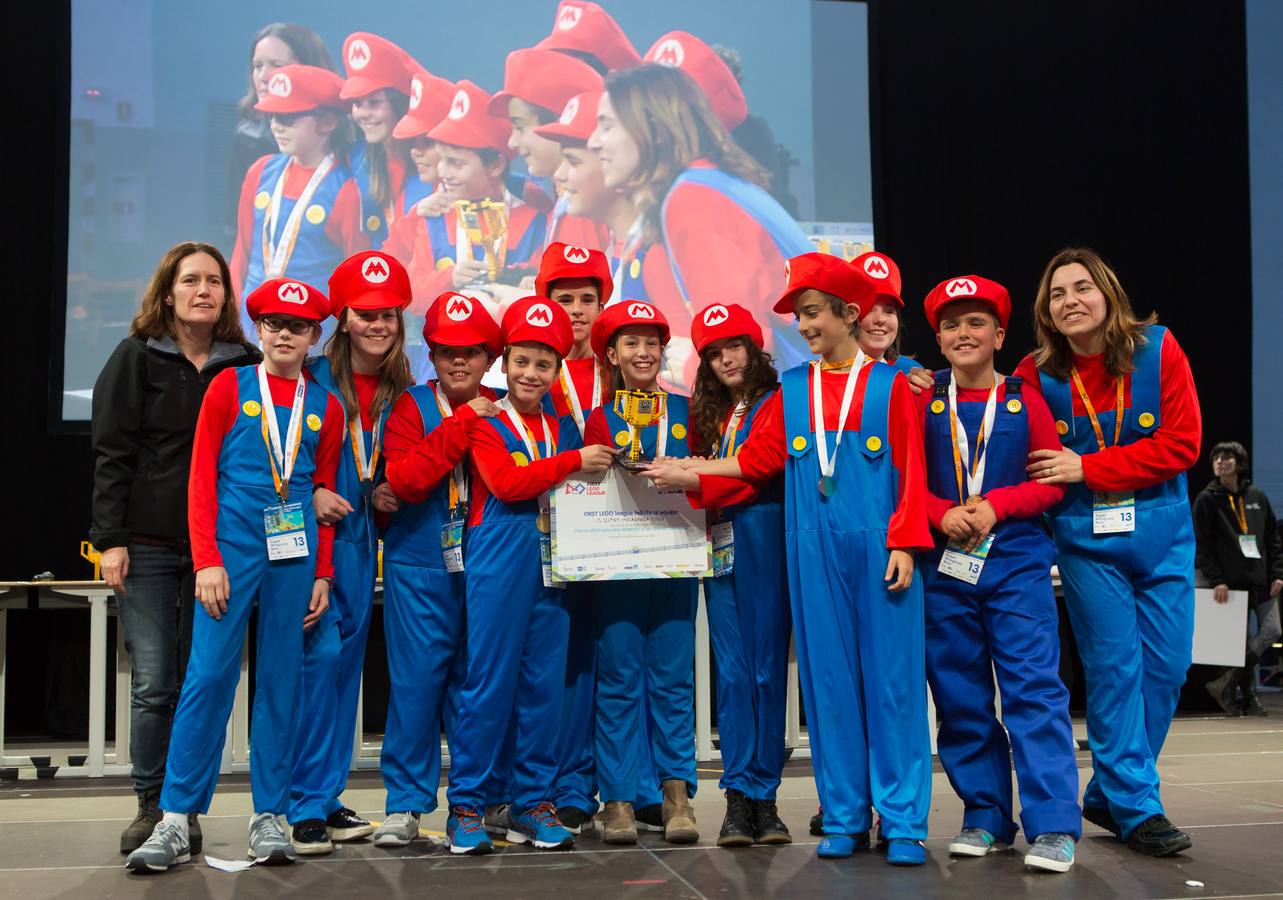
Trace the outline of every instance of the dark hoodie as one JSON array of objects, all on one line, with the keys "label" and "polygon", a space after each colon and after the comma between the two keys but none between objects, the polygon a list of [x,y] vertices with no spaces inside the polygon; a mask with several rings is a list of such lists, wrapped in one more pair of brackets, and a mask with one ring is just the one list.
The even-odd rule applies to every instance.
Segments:
[{"label": "dark hoodie", "polygon": [[1193,511],[1194,526],[1197,545],[1196,564],[1211,585],[1225,584],[1231,589],[1242,590],[1266,588],[1272,580],[1283,579],[1283,540],[1278,530],[1276,520],[1267,496],[1246,479],[1240,479],[1239,491],[1233,495],[1235,506],[1242,502],[1249,534],[1256,536],[1261,559],[1251,559],[1244,556],[1239,543],[1240,525],[1230,501],[1230,491],[1215,477],[1196,499]]}]

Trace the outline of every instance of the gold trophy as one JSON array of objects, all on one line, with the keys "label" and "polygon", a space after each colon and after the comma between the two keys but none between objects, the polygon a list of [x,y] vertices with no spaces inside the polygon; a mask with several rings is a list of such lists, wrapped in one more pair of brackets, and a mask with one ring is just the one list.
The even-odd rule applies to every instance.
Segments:
[{"label": "gold trophy", "polygon": [[505,263],[506,253],[506,239],[508,228],[508,207],[503,201],[488,198],[478,201],[459,200],[454,203],[471,245],[480,244],[484,251],[490,281],[495,282]]},{"label": "gold trophy", "polygon": [[625,468],[631,471],[639,471],[649,465],[653,460],[643,456],[641,450],[640,429],[663,420],[666,408],[666,393],[661,391],[618,390],[615,395],[614,408],[617,414],[630,426],[631,440],[627,454],[618,458],[618,462]]}]

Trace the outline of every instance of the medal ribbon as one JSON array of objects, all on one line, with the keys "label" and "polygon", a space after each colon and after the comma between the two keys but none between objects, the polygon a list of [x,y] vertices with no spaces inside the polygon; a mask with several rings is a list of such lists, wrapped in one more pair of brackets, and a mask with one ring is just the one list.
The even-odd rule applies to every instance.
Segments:
[{"label": "medal ribbon", "polygon": [[965,427],[959,427],[957,412],[957,392],[956,381],[951,378],[948,390],[948,397],[953,458],[960,501],[963,505],[971,498],[982,495],[985,464],[989,442],[985,437],[991,434],[996,411],[996,393],[1000,382],[996,372],[994,384],[990,389],[976,441],[976,449],[970,468],[966,470],[966,494],[963,489],[964,461],[970,454]]},{"label": "medal ribbon", "polygon": [[[577,390],[572,378],[567,375],[567,367],[563,361],[559,375],[562,390],[581,437],[584,436],[586,424],[584,411],[577,394]],[[601,365],[594,359],[593,372],[593,385],[591,399],[591,408],[595,408],[603,403],[602,388]]]},{"label": "medal ribbon", "polygon": [[265,366],[260,363],[257,369],[261,400],[260,416],[263,439],[268,452],[274,485],[278,498],[282,504],[288,499],[289,484],[301,441],[304,399],[306,394],[306,384],[301,373],[298,378],[287,431],[286,448],[282,449],[281,438]]},{"label": "medal ribbon", "polygon": [[280,237],[273,246],[272,237],[276,232],[285,183],[293,160],[287,162],[273,190],[268,213],[264,220],[262,236],[262,255],[265,268],[265,279],[283,276],[292,256],[305,212],[313,196],[334,164],[335,157],[331,154],[326,156],[316,168],[284,224]]},{"label": "medal ribbon", "polygon": [[1241,534],[1248,535],[1248,529],[1245,512],[1245,501],[1240,499],[1237,506],[1235,503],[1235,497],[1231,494],[1229,497],[1229,502],[1237,520]]},{"label": "medal ribbon", "polygon": [[349,421],[348,428],[358,477],[362,484],[373,481],[381,450],[381,421],[376,421],[373,430],[371,455],[367,464],[362,428],[361,430],[359,417],[354,421]]},{"label": "medal ribbon", "polygon": [[818,360],[812,363],[812,412],[815,428],[816,445],[822,476],[832,478],[836,465],[836,456],[841,443],[853,398],[854,390],[860,372],[866,362],[866,356],[861,349],[857,354],[849,371],[840,408],[833,457],[829,456],[825,421],[823,409],[822,362]]},{"label": "medal ribbon", "polygon": [[[1075,366],[1071,370],[1071,376],[1092,425],[1100,451],[1106,449],[1104,435],[1095,410]],[[1118,444],[1120,438],[1124,411],[1124,380],[1120,375],[1116,382],[1116,416],[1114,434],[1114,446]]]},{"label": "medal ribbon", "polygon": [[[449,498],[449,509],[452,514],[462,504],[467,504],[469,493],[469,486],[464,462],[462,458],[454,467],[449,476],[448,486]],[[438,381],[434,386],[436,401],[443,420],[453,414],[451,405]]]},{"label": "medal ribbon", "polygon": [[727,424],[724,429],[718,458],[728,458],[735,455],[735,447],[738,431],[747,411],[747,405],[741,400],[736,405]]}]

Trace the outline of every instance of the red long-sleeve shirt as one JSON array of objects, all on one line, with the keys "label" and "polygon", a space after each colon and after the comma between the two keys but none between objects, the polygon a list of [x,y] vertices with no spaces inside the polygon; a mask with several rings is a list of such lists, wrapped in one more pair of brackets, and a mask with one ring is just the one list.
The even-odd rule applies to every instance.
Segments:
[{"label": "red long-sleeve shirt", "polygon": [[[1083,455],[1081,459],[1085,483],[1090,490],[1109,492],[1131,491],[1159,484],[1188,470],[1198,461],[1202,432],[1201,410],[1189,362],[1183,350],[1169,330],[1161,347],[1160,423],[1149,438]],[[1116,379],[1105,367],[1103,354],[1074,357],[1075,364],[1093,406],[1098,412],[1116,408]],[[1032,356],[1027,356],[1019,365],[1015,374],[1022,376],[1030,389],[1041,393],[1041,382]],[[1070,394],[1074,416],[1086,416],[1086,411],[1076,390],[1071,385]],[[1131,407],[1131,377],[1130,373],[1124,377],[1124,405]],[[1105,435],[1107,444],[1112,444],[1113,433]]]},{"label": "red long-sleeve shirt", "polygon": [[[563,368],[567,373],[578,398],[586,419],[593,406],[594,367],[599,363],[595,357],[563,360]],[[571,408],[563,389],[560,376],[551,385],[550,394],[554,408],[559,417],[571,414]],[[603,396],[609,387],[609,378],[603,375],[601,381]]]},{"label": "red long-sleeve shirt", "polygon": [[[254,226],[254,200],[264,167],[274,156],[269,155],[261,158],[250,167],[243,182],[239,198],[237,238],[230,265],[232,277],[238,296],[244,297],[244,286],[254,241],[261,239]],[[340,189],[325,224],[326,236],[348,256],[369,248],[369,236],[361,229],[361,205],[359,189],[354,179],[349,179]],[[285,199],[297,199],[304,191],[315,170],[293,163],[287,167],[282,194]]]},{"label": "red long-sleeve shirt", "polygon": [[[471,487],[473,498],[469,513],[469,527],[482,523],[486,499],[491,496],[505,503],[534,499],[580,469],[582,462],[580,450],[569,450],[529,461],[527,465],[519,466],[513,458],[502,436],[492,427],[475,427],[470,437]],[[540,454],[544,452],[544,421],[546,421],[555,445],[559,427],[555,418],[541,412],[530,414],[522,413],[521,417]],[[498,428],[511,429],[507,416],[502,414],[493,420]]]},{"label": "red long-sleeve shirt", "polygon": [[[1062,485],[1041,485],[1034,481],[1026,481],[1020,484],[984,490],[984,497],[991,505],[999,522],[1010,518],[1028,518],[1040,515],[1061,501],[1065,492]],[[1027,452],[1043,449],[1060,450],[1061,446],[1050,411],[1041,395],[1035,391],[1021,393],[1027,418],[1029,439]],[[941,521],[945,513],[959,504],[958,498],[952,494],[941,496],[927,491],[927,513],[932,526],[941,531]],[[988,400],[988,389],[959,388],[957,394],[958,403],[976,402],[982,404]],[[925,425],[933,414],[928,411],[933,398],[931,390],[916,396]],[[1006,401],[1006,386],[1004,382],[997,390],[996,405],[1001,411]],[[969,446],[975,448],[975,435],[968,432]]]},{"label": "red long-sleeve shirt", "polygon": [[[194,570],[224,565],[216,538],[219,505],[217,487],[219,459],[224,439],[241,412],[236,369],[228,369],[218,374],[211,382],[204,398],[196,427],[189,481],[189,526]],[[334,489],[346,422],[340,402],[331,394],[327,394],[327,404],[315,457],[314,484]],[[334,527],[318,523],[318,545],[316,549],[316,577],[332,577],[334,572],[332,558]],[[268,382],[274,406],[291,409],[297,381],[268,374]],[[320,389],[308,375],[309,391]],[[262,463],[266,471],[269,464],[264,447]],[[312,502],[309,495],[295,500],[305,503]]]},{"label": "red long-sleeve shirt", "polygon": [[[413,503],[423,502],[439,484],[466,455],[472,433],[482,418],[466,403],[454,409],[452,414],[444,418],[440,426],[425,435],[423,420],[417,402],[408,393],[403,393],[395,403],[386,426],[384,441],[385,477],[393,492],[403,501]],[[493,400],[495,393],[483,385],[481,395]],[[435,386],[435,380],[428,384]]]},{"label": "red long-sleeve shirt", "polygon": [[[889,400],[888,434],[892,462],[898,473],[896,507],[887,525],[887,550],[918,550],[931,548],[933,544],[927,513],[927,491],[920,420],[913,394],[904,377],[896,377]],[[766,401],[756,414],[751,434],[738,455],[742,473],[749,484],[726,491],[724,483],[736,480],[701,478],[701,490],[706,505],[729,506],[752,497],[747,487],[759,488],[784,470],[788,455],[783,410],[783,391],[778,391]],[[836,430],[847,372],[822,372],[826,430]],[[846,431],[859,431],[863,399],[870,366],[866,366],[858,377],[857,387],[846,424]],[[851,442],[844,441],[845,450],[837,451],[837,473],[839,477],[843,465],[859,464],[851,457],[861,451]]]}]

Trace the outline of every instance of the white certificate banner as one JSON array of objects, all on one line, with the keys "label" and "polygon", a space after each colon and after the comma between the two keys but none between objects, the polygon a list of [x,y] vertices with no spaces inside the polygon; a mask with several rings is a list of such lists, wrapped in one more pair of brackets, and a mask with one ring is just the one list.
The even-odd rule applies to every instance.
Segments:
[{"label": "white certificate banner", "polygon": [[612,466],[602,477],[568,479],[552,490],[552,572],[558,577],[568,581],[703,577],[711,575],[711,547],[708,536],[705,511],[692,509],[682,490],[659,490],[649,480]]},{"label": "white certificate banner", "polygon": [[1194,630],[1192,660],[1193,664],[1240,667],[1244,665],[1248,615],[1248,591],[1228,591],[1228,601],[1224,604],[1215,603],[1212,588],[1196,588],[1194,603]]}]

